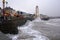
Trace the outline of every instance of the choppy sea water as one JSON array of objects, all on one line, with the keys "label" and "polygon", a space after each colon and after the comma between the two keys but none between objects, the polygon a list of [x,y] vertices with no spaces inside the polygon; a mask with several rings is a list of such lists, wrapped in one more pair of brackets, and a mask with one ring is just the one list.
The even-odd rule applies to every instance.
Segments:
[{"label": "choppy sea water", "polygon": [[[49,40],[49,38],[43,35],[42,34],[41,32],[31,28],[36,24],[34,23],[38,23],[38,22],[42,24],[43,23],[48,25],[59,26],[60,26],[59,23],[60,25],[60,19],[52,19],[48,21],[39,20],[41,19],[39,18],[34,19],[36,20],[30,21],[28,20],[25,25],[24,25],[20,27],[18,27],[19,33],[20,34],[14,35],[10,35],[12,34],[5,35],[8,37],[13,40]],[[7,40],[8,40],[8,39],[7,38]]]},{"label": "choppy sea water", "polygon": [[25,25],[24,25],[20,27],[18,27],[19,33],[18,35],[12,35],[8,34],[7,36],[10,36],[8,37],[13,39],[11,40],[49,40],[46,36],[42,35],[43,34],[38,31],[33,29],[32,28],[34,24],[34,22],[37,22],[42,21],[38,18],[33,21],[30,21],[28,20]]}]

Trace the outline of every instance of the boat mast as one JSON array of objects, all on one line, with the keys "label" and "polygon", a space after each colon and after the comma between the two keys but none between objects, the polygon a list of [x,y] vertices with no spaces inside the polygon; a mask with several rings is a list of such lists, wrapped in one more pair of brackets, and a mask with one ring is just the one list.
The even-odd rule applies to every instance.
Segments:
[{"label": "boat mast", "polygon": [[1,1],[3,2],[3,10],[5,7],[5,0]]},{"label": "boat mast", "polygon": [[2,1],[3,5],[3,16],[5,20],[5,15],[4,17],[5,12],[4,7],[5,9],[5,0]]}]

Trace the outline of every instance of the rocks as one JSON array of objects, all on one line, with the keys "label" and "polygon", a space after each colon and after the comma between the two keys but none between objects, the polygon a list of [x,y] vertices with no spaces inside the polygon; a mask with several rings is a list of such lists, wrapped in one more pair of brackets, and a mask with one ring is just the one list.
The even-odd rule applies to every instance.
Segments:
[{"label": "rocks", "polygon": [[9,34],[7,33],[12,34],[18,34],[18,30],[16,25],[10,20],[7,20],[3,22],[0,26],[0,31],[4,33],[5,34]]},{"label": "rocks", "polygon": [[[19,17],[10,17],[10,18],[8,17],[5,21],[3,18],[0,18],[0,19],[3,19],[3,20],[0,20],[1,23],[0,23],[0,31],[3,32],[4,34],[8,34],[9,33],[9,34],[18,34],[18,29],[17,29],[18,26],[21,26],[24,25],[27,22],[27,20],[29,20],[32,21],[33,19],[32,17],[27,17],[25,18],[23,16],[19,16]],[[8,20],[9,19],[9,20]]]},{"label": "rocks", "polygon": [[42,20],[49,20],[49,17],[46,15],[40,14],[41,21]]},{"label": "rocks", "polygon": [[0,31],[4,33],[5,34],[9,34],[7,33],[12,34],[18,34],[18,31],[17,27],[20,26],[24,25],[28,19],[24,18],[25,19],[21,19],[18,17],[14,17],[12,18],[10,19],[12,20],[3,20],[0,24]]}]

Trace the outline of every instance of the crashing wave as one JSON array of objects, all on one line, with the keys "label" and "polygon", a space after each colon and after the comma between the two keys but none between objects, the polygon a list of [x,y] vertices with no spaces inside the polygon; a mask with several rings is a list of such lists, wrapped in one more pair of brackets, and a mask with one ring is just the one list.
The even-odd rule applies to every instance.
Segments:
[{"label": "crashing wave", "polygon": [[38,31],[33,29],[32,28],[34,24],[34,22],[38,22],[41,21],[40,18],[37,18],[33,21],[27,21],[25,25],[21,27],[18,27],[19,33],[17,35],[13,35],[9,34],[6,36],[8,36],[13,40],[50,40],[48,38],[42,35],[43,34]]}]

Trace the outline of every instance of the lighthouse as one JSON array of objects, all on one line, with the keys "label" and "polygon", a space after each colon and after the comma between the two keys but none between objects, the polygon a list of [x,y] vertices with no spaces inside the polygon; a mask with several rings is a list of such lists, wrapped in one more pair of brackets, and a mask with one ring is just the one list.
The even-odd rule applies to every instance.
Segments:
[{"label": "lighthouse", "polygon": [[39,8],[40,7],[36,6],[35,11],[35,18],[40,17]]}]

